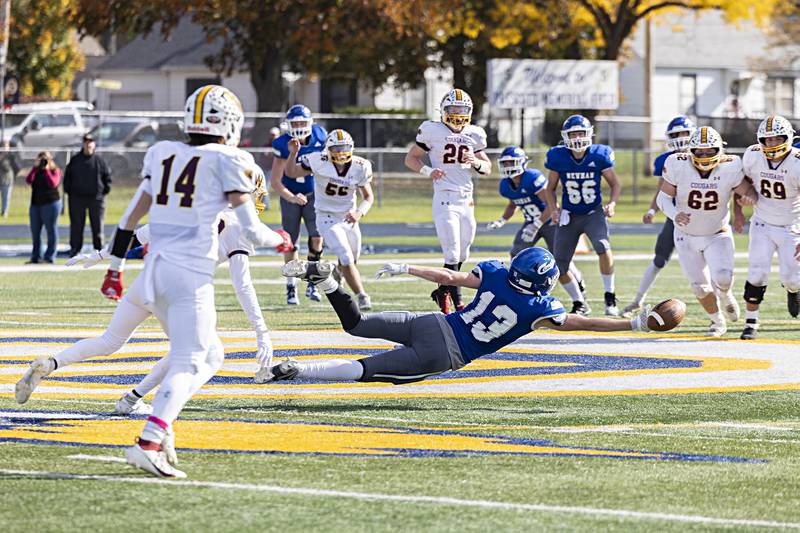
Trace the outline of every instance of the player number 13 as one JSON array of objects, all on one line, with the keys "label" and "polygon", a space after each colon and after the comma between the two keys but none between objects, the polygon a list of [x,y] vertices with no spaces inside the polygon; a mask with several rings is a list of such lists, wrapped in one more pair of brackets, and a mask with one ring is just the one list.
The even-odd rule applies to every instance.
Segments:
[{"label": "player number 13", "polygon": [[468,312],[462,314],[461,318],[467,325],[472,324],[471,333],[476,340],[483,342],[489,342],[500,337],[514,327],[517,323],[517,315],[511,308],[506,305],[498,305],[492,310],[492,314],[498,319],[486,325],[479,321],[478,317],[484,313],[496,295],[491,292],[487,291],[481,294],[475,308]]}]

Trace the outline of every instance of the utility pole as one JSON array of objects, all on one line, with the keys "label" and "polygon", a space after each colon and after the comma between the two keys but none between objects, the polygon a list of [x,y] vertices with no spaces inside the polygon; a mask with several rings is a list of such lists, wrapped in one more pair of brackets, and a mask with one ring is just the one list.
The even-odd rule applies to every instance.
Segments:
[{"label": "utility pole", "polygon": [[0,89],[0,144],[5,144],[5,125],[6,121],[5,100],[5,85],[7,56],[9,41],[11,0],[2,0],[2,4],[0,4],[0,16],[2,16],[1,26],[2,30],[2,39],[0,51],[0,85],[3,85]]},{"label": "utility pole", "polygon": [[652,121],[653,117],[652,108],[652,82],[654,70],[654,66],[652,50],[652,32],[650,19],[649,18],[644,21],[645,25],[645,30],[644,85],[644,113],[648,120],[644,126],[645,133],[643,145],[645,152],[643,159],[644,169],[644,174],[649,175],[651,156],[650,151],[652,147]]}]

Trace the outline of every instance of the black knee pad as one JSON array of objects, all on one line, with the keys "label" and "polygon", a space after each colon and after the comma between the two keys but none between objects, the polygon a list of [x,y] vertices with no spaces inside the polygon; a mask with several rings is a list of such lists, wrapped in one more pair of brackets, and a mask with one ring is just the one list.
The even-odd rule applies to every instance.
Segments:
[{"label": "black knee pad", "polygon": [[744,295],[744,300],[748,303],[759,305],[763,301],[767,286],[757,286],[753,285],[747,280],[745,284]]},{"label": "black knee pad", "polygon": [[448,270],[458,271],[459,269],[459,265],[457,264],[445,264],[447,263],[443,264],[443,268],[450,269]]},{"label": "black knee pad", "polygon": [[320,260],[322,255],[322,251],[314,251],[309,248],[308,255],[308,260],[311,261],[318,261]]},{"label": "black knee pad", "polygon": [[660,255],[656,255],[655,257],[654,255],[653,263],[657,268],[662,269],[665,267],[669,259],[670,258],[666,257]]}]

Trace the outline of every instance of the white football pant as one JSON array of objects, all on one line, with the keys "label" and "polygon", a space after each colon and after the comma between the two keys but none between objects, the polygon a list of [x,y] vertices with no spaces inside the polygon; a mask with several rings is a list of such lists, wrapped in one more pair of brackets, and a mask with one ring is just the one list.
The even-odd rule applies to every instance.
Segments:
[{"label": "white football pant", "polygon": [[444,263],[454,265],[466,261],[469,256],[470,247],[474,239],[477,225],[474,214],[474,201],[471,193],[462,193],[451,191],[440,191],[433,194],[433,219],[437,235],[441,245],[444,257]]},{"label": "white football pant", "polygon": [[779,274],[781,282],[788,292],[800,292],[800,263],[794,257],[795,249],[800,240],[800,235],[792,233],[789,227],[776,226],[765,223],[759,219],[754,217],[750,222],[749,237],[749,261],[748,280],[752,285],[760,287],[767,285],[773,256],[777,251],[779,263]]},{"label": "white football pant", "polygon": [[706,236],[694,236],[683,233],[676,225],[674,235],[675,243],[679,256],[679,261],[685,276],[689,281],[693,291],[698,298],[702,298],[713,292],[725,293],[730,290],[733,282],[734,256],[734,243],[732,233],[728,231]]},{"label": "white football pant", "polygon": [[355,264],[360,256],[362,238],[359,223],[351,224],[344,221],[345,212],[338,214],[321,212],[317,212],[317,226],[319,231],[323,238],[324,245],[330,249],[333,254],[337,257],[340,264],[345,265]]}]

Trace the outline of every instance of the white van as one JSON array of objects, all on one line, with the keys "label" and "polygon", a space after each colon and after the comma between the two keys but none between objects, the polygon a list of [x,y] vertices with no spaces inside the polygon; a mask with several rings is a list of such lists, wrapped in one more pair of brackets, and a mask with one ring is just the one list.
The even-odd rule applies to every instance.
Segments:
[{"label": "white van", "polygon": [[80,101],[67,101],[63,102],[48,102],[16,105],[6,111],[6,117],[4,137],[11,141],[12,145],[19,147],[55,148],[75,144],[89,129],[80,113],[82,111],[90,111],[94,109],[91,103]]}]

